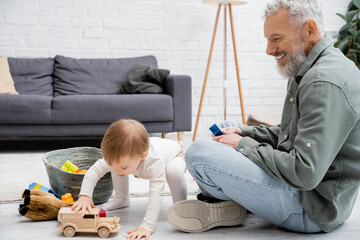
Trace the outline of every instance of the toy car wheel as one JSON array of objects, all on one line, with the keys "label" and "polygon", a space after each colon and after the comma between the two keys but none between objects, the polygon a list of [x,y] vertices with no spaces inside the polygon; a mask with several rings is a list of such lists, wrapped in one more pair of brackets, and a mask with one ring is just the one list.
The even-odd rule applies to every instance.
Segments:
[{"label": "toy car wheel", "polygon": [[101,227],[100,229],[99,227],[98,234],[101,238],[107,238],[109,234],[109,230],[105,227]]},{"label": "toy car wheel", "polygon": [[69,227],[65,227],[63,233],[64,231],[64,235],[67,237],[73,237],[75,234],[75,229],[73,227],[67,226]]}]

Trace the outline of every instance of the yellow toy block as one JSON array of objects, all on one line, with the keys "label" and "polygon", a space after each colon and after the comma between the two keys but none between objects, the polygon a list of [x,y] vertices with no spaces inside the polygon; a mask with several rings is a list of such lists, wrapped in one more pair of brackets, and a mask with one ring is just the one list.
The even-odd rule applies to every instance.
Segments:
[{"label": "yellow toy block", "polygon": [[72,163],[68,160],[63,164],[64,165],[60,168],[63,170],[68,172],[75,173],[78,171],[78,167],[77,167]]}]

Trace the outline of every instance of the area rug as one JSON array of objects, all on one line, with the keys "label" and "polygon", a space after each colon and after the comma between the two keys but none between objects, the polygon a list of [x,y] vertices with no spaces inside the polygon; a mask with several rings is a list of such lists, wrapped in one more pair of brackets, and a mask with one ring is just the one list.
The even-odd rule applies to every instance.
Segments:
[{"label": "area rug", "polygon": [[[46,170],[42,158],[46,152],[22,152],[20,153],[0,153],[0,181],[1,185],[0,190],[0,203],[7,203],[21,201],[21,192],[28,187],[30,183],[35,182],[50,188],[50,186]],[[134,178],[131,174],[130,179],[130,195],[134,197],[148,196],[148,181],[143,179]],[[197,190],[197,185],[196,183],[187,171],[185,175],[188,186],[188,194],[196,194]],[[165,195],[169,195],[170,193],[168,186],[166,184]]]}]

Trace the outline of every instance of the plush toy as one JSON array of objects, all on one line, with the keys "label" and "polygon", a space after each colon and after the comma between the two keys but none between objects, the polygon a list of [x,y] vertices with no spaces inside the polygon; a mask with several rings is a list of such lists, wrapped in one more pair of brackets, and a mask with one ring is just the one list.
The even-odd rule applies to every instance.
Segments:
[{"label": "plush toy", "polygon": [[27,189],[23,191],[22,196],[23,200],[23,204],[20,204],[18,210],[20,214],[24,216],[33,220],[49,220],[57,218],[58,213],[61,207],[69,206],[73,205],[71,203],[62,201],[57,198],[51,193],[40,190],[29,190]]}]

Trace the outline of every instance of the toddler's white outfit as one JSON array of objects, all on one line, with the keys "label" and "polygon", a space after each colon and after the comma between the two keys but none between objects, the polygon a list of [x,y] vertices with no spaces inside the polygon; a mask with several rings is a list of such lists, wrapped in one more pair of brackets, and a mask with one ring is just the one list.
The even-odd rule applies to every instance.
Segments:
[{"label": "toddler's white outfit", "polygon": [[[187,196],[187,187],[184,175],[186,168],[186,164],[184,160],[184,151],[182,143],[171,140],[154,137],[150,137],[150,146],[148,152],[148,156],[141,163],[138,168],[133,174],[137,178],[149,179],[149,198],[146,213],[141,226],[146,229],[153,231],[158,217],[165,186],[165,180],[168,183],[174,203],[181,200],[185,200]],[[103,159],[99,159],[87,172],[83,180],[81,190],[79,196],[84,195],[92,197],[94,188],[101,177],[103,177],[107,172],[111,171],[113,185],[115,190],[115,199],[103,205],[103,210],[111,210],[129,206],[130,201],[129,190],[129,183],[128,176],[119,177]]]}]

